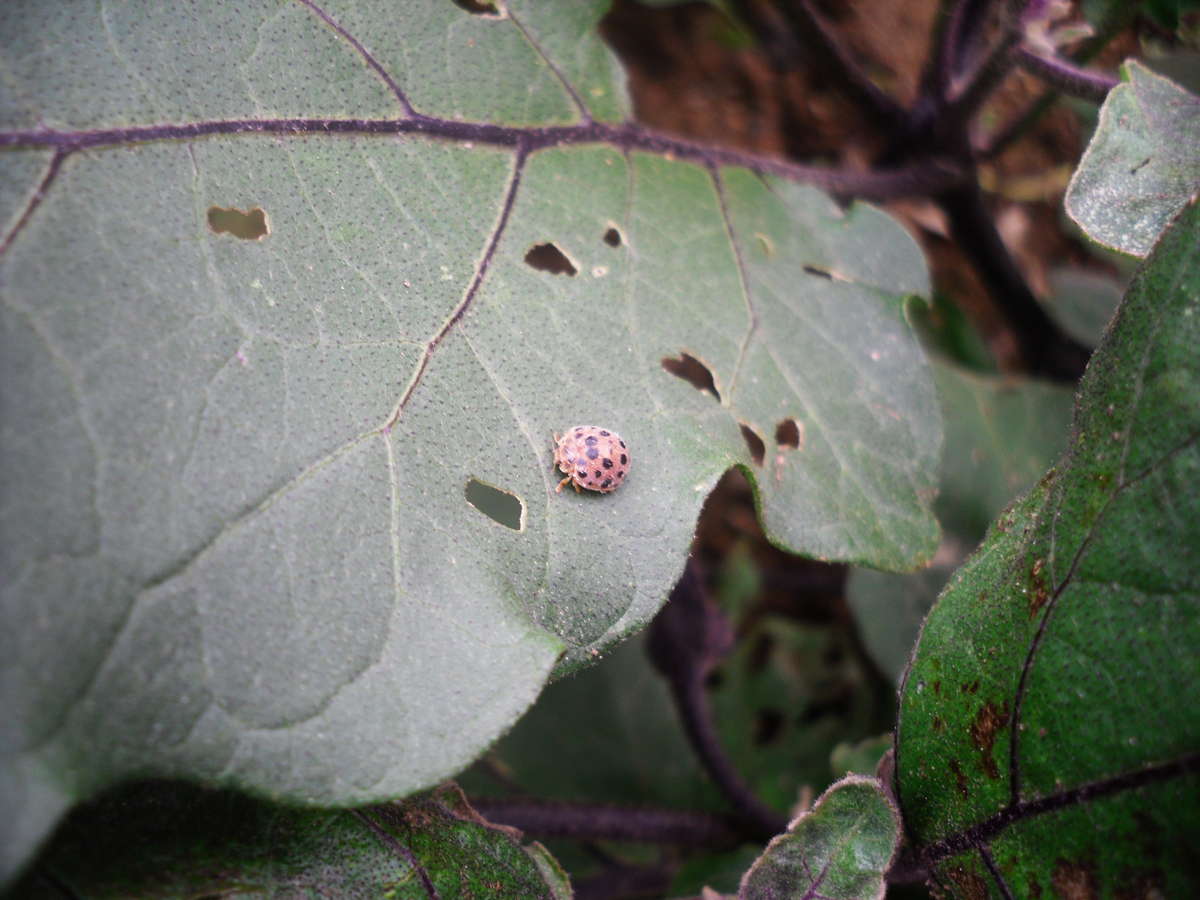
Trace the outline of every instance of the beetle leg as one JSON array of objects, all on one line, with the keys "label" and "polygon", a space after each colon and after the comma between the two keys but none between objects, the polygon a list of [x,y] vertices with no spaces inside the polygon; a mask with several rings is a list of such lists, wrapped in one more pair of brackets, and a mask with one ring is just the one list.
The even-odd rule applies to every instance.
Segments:
[{"label": "beetle leg", "polygon": [[560,493],[562,488],[565,484],[571,480],[569,474],[567,477],[561,480],[556,489],[556,493]]}]

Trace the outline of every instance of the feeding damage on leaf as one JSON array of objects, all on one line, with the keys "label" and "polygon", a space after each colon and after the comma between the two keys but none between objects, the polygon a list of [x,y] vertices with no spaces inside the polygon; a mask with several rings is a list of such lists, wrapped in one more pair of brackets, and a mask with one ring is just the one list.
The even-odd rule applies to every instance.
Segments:
[{"label": "feeding damage on leaf", "polygon": [[246,212],[236,208],[223,208],[215,206],[209,208],[207,215],[209,228],[216,234],[230,234],[238,239],[250,241],[260,241],[271,233],[269,221],[266,213],[261,207],[255,207]]},{"label": "feeding damage on leaf", "polygon": [[578,269],[565,254],[554,243],[543,243],[532,246],[526,253],[524,259],[527,264],[533,268],[554,275],[564,274],[570,277],[576,276]]},{"label": "feeding damage on leaf", "polygon": [[708,394],[719,403],[721,399],[720,394],[716,386],[712,371],[700,360],[686,352],[681,351],[678,358],[666,357],[661,360],[662,368],[673,375],[692,384],[698,391]]}]

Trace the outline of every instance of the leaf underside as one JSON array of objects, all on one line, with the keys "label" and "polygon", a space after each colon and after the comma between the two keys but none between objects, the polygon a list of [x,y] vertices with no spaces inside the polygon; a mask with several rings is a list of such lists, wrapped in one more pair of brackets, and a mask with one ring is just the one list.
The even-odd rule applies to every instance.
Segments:
[{"label": "leaf underside", "polygon": [[1142,258],[1150,252],[1159,236],[1200,187],[1200,98],[1131,59],[1123,67],[1127,81],[1111,91],[1102,108],[1097,130],[1072,179],[1065,198],[1066,210],[1095,241]]},{"label": "leaf underside", "polygon": [[804,898],[814,900],[881,900],[885,891],[884,877],[899,842],[900,823],[896,812],[877,779],[851,775],[830,787],[815,803],[812,810],[800,816],[785,833],[775,838],[743,878],[738,900],[773,900],[777,898]]},{"label": "leaf underside", "polygon": [[[938,531],[930,512],[941,428],[929,373],[903,317],[903,298],[929,286],[919,250],[896,223],[871,207],[840,208],[819,192],[694,153],[686,160],[646,150],[668,145],[628,125],[620,70],[594,31],[605,4],[508,4],[500,15],[472,15],[452,3],[360,5],[263,2],[178,14],[149,2],[86,10],[20,1],[0,7],[0,61],[10,79],[0,97],[0,529],[0,659],[1,739],[0,881],[15,870],[69,804],[129,775],[184,776],[296,801],[349,805],[393,797],[433,784],[469,763],[528,707],[552,672],[567,672],[650,620],[683,567],[700,505],[723,472],[736,464],[752,477],[770,538],[800,553],[903,570],[931,556]],[[555,492],[552,436],[577,423],[613,429],[628,442],[632,470],[616,494]],[[516,499],[512,520],[496,522],[472,499],[471,485]],[[703,392],[662,365],[685,354],[708,369],[714,390]]]}]

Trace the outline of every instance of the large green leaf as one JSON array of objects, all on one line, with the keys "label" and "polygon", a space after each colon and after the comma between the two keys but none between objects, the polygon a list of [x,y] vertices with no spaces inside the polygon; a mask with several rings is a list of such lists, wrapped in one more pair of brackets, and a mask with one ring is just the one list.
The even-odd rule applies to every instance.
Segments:
[{"label": "large green leaf", "polygon": [[1098,127],[1071,181],[1064,201],[1068,212],[1095,241],[1139,257],[1148,254],[1161,233],[1200,186],[1200,99],[1131,59],[1122,70],[1127,82],[1113,89],[1102,106]]},{"label": "large green leaf", "polygon": [[[150,1],[83,7],[27,1],[0,5],[0,221],[0,418],[0,661],[0,807],[0,882],[19,865],[71,802],[129,775],[185,776],[308,803],[366,803],[423,788],[468,764],[529,705],[553,670],[569,671],[650,619],[682,569],[699,507],[723,471],[736,464],[753,477],[768,534],[797,552],[900,569],[922,563],[936,547],[937,525],[928,512],[941,429],[927,368],[902,316],[903,296],[928,288],[921,254],[894,221],[864,205],[843,209],[813,189],[725,164],[731,158],[612,123],[626,109],[618,70],[593,30],[605,3],[508,3],[476,16],[449,2],[360,5],[257,0],[186,14]],[[578,422],[613,428],[628,441],[634,468],[617,494],[555,494],[551,436]],[[677,375],[698,369],[712,378],[708,393]]]},{"label": "large green leaf", "polygon": [[291,810],[235,794],[160,783],[138,783],[76,810],[62,825],[37,868],[7,893],[9,900],[53,900],[65,884],[80,900],[114,900],[131,897],[165,900],[233,894],[240,897],[391,898],[413,900],[487,897],[520,900],[570,900],[571,890],[566,877],[540,844],[523,844],[514,830],[490,825],[473,812],[453,785],[403,802],[351,811]]},{"label": "large green leaf", "polygon": [[884,877],[899,842],[900,824],[896,810],[877,779],[851,775],[829,788],[815,803],[813,809],[797,818],[785,833],[773,839],[757,862],[746,873],[739,892],[739,900],[802,900],[806,898],[826,898],[830,900],[880,900],[885,892]]},{"label": "large green leaf", "polygon": [[907,827],[939,885],[961,897],[1113,896],[1195,897],[1200,885],[1195,865],[1200,805],[1200,498],[1200,205],[1193,201],[1169,230],[1130,284],[1120,310],[1082,381],[1070,451],[1063,463],[997,521],[978,554],[959,572],[930,614],[902,692],[896,759],[898,797]]}]

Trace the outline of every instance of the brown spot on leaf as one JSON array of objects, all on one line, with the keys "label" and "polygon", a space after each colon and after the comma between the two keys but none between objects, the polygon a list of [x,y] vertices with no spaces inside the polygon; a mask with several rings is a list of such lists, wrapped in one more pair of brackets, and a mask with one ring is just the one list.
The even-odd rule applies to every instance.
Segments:
[{"label": "brown spot on leaf", "polygon": [[933,688],[935,695],[940,696],[940,690],[941,684],[940,680],[935,680],[933,683]]},{"label": "brown spot on leaf", "polygon": [[1044,559],[1038,558],[1034,562],[1031,568],[1029,583],[1029,593],[1028,616],[1030,621],[1034,620],[1040,611],[1051,598],[1043,575]]},{"label": "brown spot on leaf", "polygon": [[960,867],[951,867],[946,870],[946,875],[955,885],[958,889],[959,895],[967,900],[988,900],[989,896],[986,882],[977,874]]},{"label": "brown spot on leaf", "polygon": [[951,759],[948,764],[951,771],[955,777],[957,788],[963,799],[967,799],[969,794],[966,776],[957,760]]},{"label": "brown spot on leaf", "polygon": [[1009,718],[1009,704],[1007,699],[999,709],[991,701],[987,701],[979,711],[969,730],[970,736],[975,745],[982,751],[982,764],[985,772],[989,778],[995,779],[999,777],[999,771],[992,752],[997,732],[1007,725]]},{"label": "brown spot on leaf", "polygon": [[1089,867],[1065,861],[1060,859],[1054,873],[1051,878],[1051,884],[1063,900],[1095,900],[1098,894],[1095,878]]},{"label": "brown spot on leaf", "polygon": [[1028,892],[1028,896],[1033,900],[1039,900],[1043,895],[1043,888],[1036,878],[1032,878],[1029,885]]},{"label": "brown spot on leaf", "polygon": [[979,679],[970,684],[965,684],[961,686],[961,691],[965,694],[973,694],[978,691],[980,684]]},{"label": "brown spot on leaf", "polygon": [[935,715],[932,724],[932,729],[938,733],[943,733],[945,730],[945,724],[940,716]]}]

